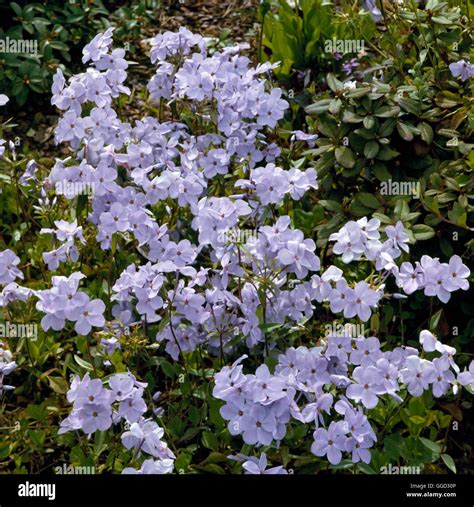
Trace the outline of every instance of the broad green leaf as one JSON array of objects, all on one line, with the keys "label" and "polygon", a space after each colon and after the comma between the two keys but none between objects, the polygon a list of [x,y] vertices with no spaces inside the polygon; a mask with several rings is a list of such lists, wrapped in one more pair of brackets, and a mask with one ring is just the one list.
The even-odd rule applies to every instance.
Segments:
[{"label": "broad green leaf", "polygon": [[335,155],[336,159],[343,167],[350,168],[354,167],[355,161],[353,153],[351,149],[345,146],[338,146],[335,151]]},{"label": "broad green leaf", "polygon": [[426,142],[427,144],[431,144],[433,140],[433,130],[431,126],[427,123],[426,122],[422,122],[417,125],[418,130],[420,131],[422,140]]},{"label": "broad green leaf", "polygon": [[381,205],[381,204],[378,200],[373,194],[364,192],[363,192],[356,194],[355,199],[357,200],[363,205],[369,208],[378,209]]},{"label": "broad green leaf", "polygon": [[453,207],[452,209],[448,211],[448,214],[449,218],[461,226],[466,226],[467,219],[467,215],[466,211],[458,202],[454,202]]},{"label": "broad green leaf", "polygon": [[398,106],[383,106],[377,109],[376,109],[374,114],[378,117],[386,118],[398,116],[400,112],[400,107]]},{"label": "broad green leaf", "polygon": [[413,234],[414,232],[415,239],[421,241],[430,239],[434,237],[435,236],[435,232],[433,228],[427,225],[423,224],[415,224],[412,228]]},{"label": "broad green leaf", "polygon": [[89,371],[91,371],[93,370],[93,366],[88,362],[81,358],[77,355],[75,353],[74,358],[75,362],[80,366],[85,369]]},{"label": "broad green leaf", "polygon": [[364,156],[368,159],[373,159],[377,154],[379,150],[379,144],[375,141],[370,141],[365,145],[364,152]]},{"label": "broad green leaf", "polygon": [[429,328],[431,331],[435,331],[436,330],[443,311],[441,308],[439,311],[434,314],[431,318],[429,322]]},{"label": "broad green leaf", "polygon": [[456,474],[457,472],[455,463],[453,459],[450,455],[445,454],[441,454],[441,457],[446,466],[454,473]]},{"label": "broad green leaf", "polygon": [[441,446],[435,442],[423,437],[419,437],[420,440],[423,444],[426,447],[434,453],[434,454],[439,455],[441,452]]}]

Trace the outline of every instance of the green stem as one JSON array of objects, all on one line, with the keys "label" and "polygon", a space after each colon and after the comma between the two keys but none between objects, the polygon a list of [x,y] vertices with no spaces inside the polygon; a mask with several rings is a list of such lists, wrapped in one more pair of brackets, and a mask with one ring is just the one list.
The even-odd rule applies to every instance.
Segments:
[{"label": "green stem", "polygon": [[259,62],[263,61],[262,60],[262,50],[263,42],[264,24],[266,16],[266,12],[262,15],[262,19],[260,27],[258,42],[257,51]]}]

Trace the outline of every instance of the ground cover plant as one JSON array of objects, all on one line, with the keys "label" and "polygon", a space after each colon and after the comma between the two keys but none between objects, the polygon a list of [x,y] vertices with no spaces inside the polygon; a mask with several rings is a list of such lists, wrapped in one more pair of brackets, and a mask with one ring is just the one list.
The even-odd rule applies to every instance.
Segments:
[{"label": "ground cover plant", "polygon": [[[14,119],[6,116],[1,128],[0,347],[0,471],[21,473],[62,472],[63,467],[126,474],[213,473],[218,474],[388,473],[392,466],[409,466],[414,473],[472,471],[470,411],[474,381],[471,341],[474,329],[473,304],[469,296],[472,261],[472,67],[469,62],[470,14],[465,5],[430,2],[402,2],[391,14],[401,21],[388,23],[386,5],[318,2],[262,3],[251,43],[225,44],[227,37],[209,39],[184,27],[158,33],[148,40],[150,70],[134,75],[132,56],[112,26],[94,35],[82,50],[80,70],[69,77],[59,68],[52,79],[51,102],[58,114],[54,130],[55,154],[31,153],[16,137]],[[366,53],[357,58],[337,53],[349,37],[357,39],[368,33]],[[0,94],[0,106],[9,108],[9,97]],[[394,47],[398,29],[406,41]],[[290,26],[303,36],[292,42]],[[332,12],[332,22],[317,24]]]},{"label": "ground cover plant", "polygon": [[95,0],[66,1],[49,0],[44,2],[10,2],[0,5],[0,13],[4,22],[0,28],[0,92],[6,94],[21,107],[28,101],[41,100],[45,94],[47,103],[53,75],[58,67],[70,74],[80,56],[83,47],[97,32],[110,26],[112,19],[117,26],[117,36],[124,42],[138,36],[137,25],[146,21],[161,6],[158,1],[141,0],[117,6],[115,2]]}]

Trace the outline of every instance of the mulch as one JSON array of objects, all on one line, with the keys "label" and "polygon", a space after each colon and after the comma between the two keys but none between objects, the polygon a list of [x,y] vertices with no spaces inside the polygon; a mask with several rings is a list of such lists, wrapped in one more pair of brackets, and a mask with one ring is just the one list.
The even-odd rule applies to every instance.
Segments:
[{"label": "mulch", "polygon": [[248,40],[248,35],[254,30],[257,17],[258,0],[171,0],[163,12],[160,21],[161,26],[171,30],[184,26],[203,36],[212,37],[218,37],[223,30],[229,30],[231,40],[240,42]]}]

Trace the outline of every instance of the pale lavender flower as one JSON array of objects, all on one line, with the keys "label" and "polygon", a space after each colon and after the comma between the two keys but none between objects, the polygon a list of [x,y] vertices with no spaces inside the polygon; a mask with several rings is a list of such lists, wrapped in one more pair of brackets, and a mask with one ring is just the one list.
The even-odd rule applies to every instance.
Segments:
[{"label": "pale lavender flower", "polygon": [[388,240],[392,248],[404,250],[405,252],[409,252],[409,248],[407,244],[409,242],[409,238],[405,231],[403,224],[400,220],[393,226],[389,225],[385,228],[385,232],[388,237]]},{"label": "pale lavender flower", "polygon": [[370,288],[367,282],[363,281],[359,281],[352,291],[348,293],[347,298],[348,298],[348,302],[344,309],[344,318],[351,318],[356,315],[364,322],[368,321],[371,315],[371,309],[376,308],[381,297],[380,293]]},{"label": "pale lavender flower", "polygon": [[460,77],[463,82],[465,81],[474,75],[474,69],[471,63],[462,59],[457,62],[449,64],[449,68],[453,77]]},{"label": "pale lavender flower", "polygon": [[446,272],[446,279],[444,285],[449,292],[455,291],[459,289],[468,290],[469,286],[469,282],[467,280],[470,274],[470,271],[466,265],[462,263],[461,258],[457,255],[455,255],[450,258]]},{"label": "pale lavender flower", "polygon": [[98,299],[86,302],[82,307],[78,307],[66,309],[65,314],[68,319],[76,322],[75,329],[77,333],[84,336],[90,333],[92,327],[103,327],[105,324],[105,320],[103,314],[105,310],[105,305],[102,300]]},{"label": "pale lavender flower", "polygon": [[260,475],[260,474],[271,475],[284,475],[288,474],[287,470],[284,467],[280,466],[269,468],[267,468],[268,464],[267,458],[265,453],[263,452],[259,458],[250,457],[242,466],[247,474]]},{"label": "pale lavender flower", "polygon": [[81,424],[82,428],[86,434],[90,434],[99,430],[101,431],[105,431],[111,427],[112,423],[112,412],[110,406],[95,404],[97,403],[85,403],[77,413],[77,417]]},{"label": "pale lavender flower", "polygon": [[375,337],[370,337],[366,338],[362,336],[355,341],[356,349],[351,352],[350,359],[351,363],[355,365],[360,365],[364,367],[375,364],[382,354],[380,350],[380,344],[379,340]]},{"label": "pale lavender flower", "polygon": [[446,394],[451,386],[455,378],[454,374],[449,368],[449,364],[448,364],[440,358],[435,358],[432,363],[435,372],[432,384],[432,388],[433,396],[438,398]]},{"label": "pale lavender flower", "polygon": [[347,439],[345,430],[342,422],[336,422],[332,421],[327,430],[323,428],[318,428],[313,435],[314,441],[311,447],[311,452],[317,456],[322,456],[327,455],[328,460],[331,464],[336,465],[342,460],[342,454],[346,449],[346,443]]},{"label": "pale lavender flower", "polygon": [[357,58],[352,58],[346,62],[341,66],[343,70],[346,75],[350,75],[354,72],[352,71],[361,65],[359,63]]},{"label": "pale lavender flower", "polygon": [[269,445],[273,439],[273,434],[277,427],[275,417],[269,409],[257,404],[247,409],[241,420],[243,439],[247,444],[255,445]]},{"label": "pale lavender flower", "polygon": [[364,367],[359,366],[354,369],[352,376],[355,382],[348,387],[346,391],[346,396],[351,399],[357,402],[361,402],[366,408],[371,409],[377,405],[378,401],[377,395],[380,388],[380,376],[376,367],[372,366]]},{"label": "pale lavender flower", "polygon": [[457,379],[460,384],[464,386],[470,386],[471,389],[474,390],[474,361],[471,361],[468,370],[458,374]]},{"label": "pale lavender flower", "polygon": [[410,356],[406,358],[405,367],[400,370],[400,377],[403,383],[407,384],[408,390],[409,393],[414,396],[421,396],[424,390],[428,389],[430,383],[434,381],[436,373],[432,363],[417,356]]},{"label": "pale lavender flower", "polygon": [[156,460],[152,459],[148,459],[143,462],[141,466],[138,470],[131,467],[127,467],[123,469],[122,474],[127,475],[155,475],[168,474],[173,472],[174,466],[174,460],[167,458]]},{"label": "pale lavender flower", "polygon": [[369,449],[373,446],[373,442],[368,436],[364,436],[361,438],[357,439],[353,437],[348,438],[345,450],[351,453],[351,458],[353,463],[357,463],[361,461],[367,464],[371,462],[371,454],[368,449]]},{"label": "pale lavender flower", "polygon": [[8,284],[12,282],[17,278],[23,279],[24,278],[23,274],[17,267],[20,262],[20,258],[10,249],[5,249],[7,250],[0,251],[0,285],[4,285]]}]

